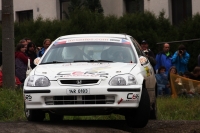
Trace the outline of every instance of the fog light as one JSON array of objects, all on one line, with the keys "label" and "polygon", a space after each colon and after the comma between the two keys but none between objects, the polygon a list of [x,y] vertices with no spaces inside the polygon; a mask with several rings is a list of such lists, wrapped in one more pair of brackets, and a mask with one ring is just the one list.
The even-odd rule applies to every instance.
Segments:
[{"label": "fog light", "polygon": [[54,105],[54,101],[53,97],[45,97],[45,103],[48,105]]},{"label": "fog light", "polygon": [[106,105],[107,104],[113,104],[115,100],[115,97],[113,96],[105,96]]}]

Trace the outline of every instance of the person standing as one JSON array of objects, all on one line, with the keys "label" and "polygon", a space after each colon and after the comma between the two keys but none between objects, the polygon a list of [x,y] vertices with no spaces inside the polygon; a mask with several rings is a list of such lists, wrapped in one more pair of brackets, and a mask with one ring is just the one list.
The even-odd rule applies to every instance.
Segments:
[{"label": "person standing", "polygon": [[32,62],[37,58],[36,49],[36,47],[34,43],[33,42],[29,42],[27,46],[26,55],[33,61],[29,63],[31,64],[30,65],[32,69],[34,69],[36,65]]},{"label": "person standing", "polygon": [[187,67],[189,60],[190,56],[188,52],[187,54],[186,47],[184,45],[180,45],[178,48],[178,52],[177,50],[172,57],[172,65],[175,66],[178,72],[179,75],[180,73],[180,75],[187,71],[188,71],[188,67]]},{"label": "person standing", "polygon": [[146,40],[143,40],[141,43],[141,49],[145,54],[148,59],[154,70],[154,74],[155,72],[155,68],[156,62],[154,53],[149,49],[149,46]]},{"label": "person standing", "polygon": [[[19,43],[19,45],[18,43],[16,47],[15,58],[15,74],[19,79],[21,83],[25,83],[24,82],[26,78],[26,74],[28,62],[29,57],[25,54],[26,48],[24,44]],[[33,61],[31,60],[30,60],[31,62]]]},{"label": "person standing", "polygon": [[149,45],[147,41],[145,40],[144,39],[141,43],[141,48],[143,52],[148,52],[148,56],[152,56],[151,57],[155,58],[155,54],[149,49]]},{"label": "person standing", "polygon": [[50,45],[51,44],[51,40],[49,39],[45,39],[43,42],[43,48],[39,51],[37,56],[39,57],[43,57],[42,56]]},{"label": "person standing", "polygon": [[24,45],[27,50],[27,48],[28,43],[25,39],[21,39],[19,42],[19,43]]},{"label": "person standing", "polygon": [[156,63],[155,70],[158,71],[158,69],[162,66],[164,66],[166,69],[166,74],[168,74],[170,69],[172,65],[172,60],[171,62],[172,54],[169,50],[170,50],[170,45],[168,43],[164,43],[166,44],[163,44],[163,50],[156,55]]}]

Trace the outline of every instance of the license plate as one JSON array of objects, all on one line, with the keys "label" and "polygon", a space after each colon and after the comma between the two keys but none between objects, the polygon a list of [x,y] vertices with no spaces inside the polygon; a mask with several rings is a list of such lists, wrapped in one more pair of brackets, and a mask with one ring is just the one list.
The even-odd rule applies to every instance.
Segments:
[{"label": "license plate", "polygon": [[67,89],[67,94],[90,94],[90,89],[88,88],[74,89],[76,88],[69,88],[71,89]]}]

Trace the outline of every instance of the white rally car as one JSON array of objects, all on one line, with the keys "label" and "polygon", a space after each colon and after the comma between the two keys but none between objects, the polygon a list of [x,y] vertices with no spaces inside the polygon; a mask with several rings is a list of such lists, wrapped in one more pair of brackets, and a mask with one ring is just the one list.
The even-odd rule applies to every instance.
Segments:
[{"label": "white rally car", "polygon": [[145,127],[150,117],[156,119],[156,81],[153,69],[150,63],[141,50],[140,46],[134,38],[128,35],[122,34],[79,34],[77,35],[70,35],[62,36],[53,41],[41,59],[36,59],[35,62],[37,65],[26,79],[24,84],[23,91],[25,100],[24,104],[25,108],[25,114],[29,122],[30,121],[41,121],[45,118],[45,113],[49,113],[50,120],[55,121],[62,120],[64,115],[108,115],[112,113],[124,115],[128,125],[132,127]]}]

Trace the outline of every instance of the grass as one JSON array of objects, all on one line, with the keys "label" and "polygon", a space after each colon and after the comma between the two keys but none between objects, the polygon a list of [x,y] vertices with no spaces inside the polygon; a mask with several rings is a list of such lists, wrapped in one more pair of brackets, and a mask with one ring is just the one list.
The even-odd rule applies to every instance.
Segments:
[{"label": "grass", "polygon": [[167,97],[169,98],[163,97],[157,99],[158,115],[158,119],[163,120],[200,120],[200,98],[198,97],[188,98],[184,97],[174,98]]},{"label": "grass", "polygon": [[[161,97],[157,98],[158,118],[160,120],[200,120],[200,98],[197,97],[193,98],[187,98],[181,97],[177,98],[165,97]],[[14,90],[8,89],[4,89],[0,88],[0,120],[1,122],[6,121],[21,121],[26,120],[25,116],[24,115],[23,107],[24,97],[23,99],[22,89],[12,89]],[[65,116],[64,119],[67,120],[124,120],[124,116],[113,114],[111,115],[101,116],[97,115],[93,116]],[[48,114],[46,114],[46,120],[48,120]]]},{"label": "grass", "polygon": [[0,91],[0,121],[11,121],[22,120],[26,117],[24,117],[23,106],[23,99],[22,90],[18,90],[4,89],[1,88]]}]

